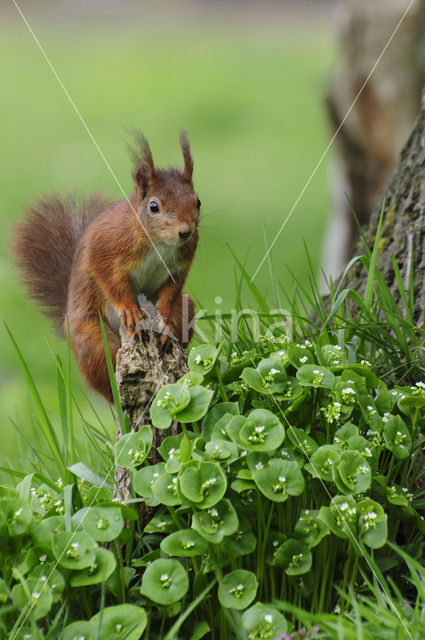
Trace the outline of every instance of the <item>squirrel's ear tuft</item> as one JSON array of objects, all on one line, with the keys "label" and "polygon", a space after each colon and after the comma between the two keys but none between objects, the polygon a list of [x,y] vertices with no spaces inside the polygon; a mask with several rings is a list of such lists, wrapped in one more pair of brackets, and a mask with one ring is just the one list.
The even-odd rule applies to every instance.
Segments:
[{"label": "squirrel's ear tuft", "polygon": [[181,131],[180,138],[180,142],[182,149],[184,161],[184,169],[182,173],[183,180],[191,181],[193,172],[193,159],[190,150],[190,146],[187,135],[185,131]]},{"label": "squirrel's ear tuft", "polygon": [[133,179],[136,185],[141,190],[142,198],[149,182],[153,178],[155,170],[151,151],[148,142],[140,130],[130,130],[130,132],[132,139],[128,144],[129,154],[134,166],[132,174]]}]

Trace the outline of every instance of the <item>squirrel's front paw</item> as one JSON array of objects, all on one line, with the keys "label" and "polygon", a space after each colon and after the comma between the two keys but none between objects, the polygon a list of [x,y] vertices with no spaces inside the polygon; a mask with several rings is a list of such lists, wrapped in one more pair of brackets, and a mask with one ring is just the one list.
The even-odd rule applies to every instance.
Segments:
[{"label": "squirrel's front paw", "polygon": [[[126,305],[121,305],[118,309],[118,313],[121,325],[125,326],[127,329],[127,333],[129,337],[133,336],[139,322],[143,319],[143,315],[141,311],[137,305],[135,304],[130,306]],[[137,332],[140,337],[140,330]]]},{"label": "squirrel's front paw", "polygon": [[163,325],[163,328],[160,340],[165,349],[170,343],[172,339],[176,339],[175,333],[176,327],[174,322],[172,319],[168,319]]}]

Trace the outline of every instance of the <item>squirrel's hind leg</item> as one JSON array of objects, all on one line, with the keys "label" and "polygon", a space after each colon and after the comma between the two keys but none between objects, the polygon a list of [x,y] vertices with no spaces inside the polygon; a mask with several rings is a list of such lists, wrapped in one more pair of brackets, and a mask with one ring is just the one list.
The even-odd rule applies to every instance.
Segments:
[{"label": "squirrel's hind leg", "polygon": [[[86,383],[94,390],[102,395],[111,403],[113,403],[112,393],[109,378],[101,330],[99,322],[94,321],[85,324],[83,330],[71,327],[71,345],[77,360],[80,372]],[[112,330],[106,322],[104,325],[111,357],[115,369],[116,358],[117,352],[120,346],[120,342],[119,338]]]}]

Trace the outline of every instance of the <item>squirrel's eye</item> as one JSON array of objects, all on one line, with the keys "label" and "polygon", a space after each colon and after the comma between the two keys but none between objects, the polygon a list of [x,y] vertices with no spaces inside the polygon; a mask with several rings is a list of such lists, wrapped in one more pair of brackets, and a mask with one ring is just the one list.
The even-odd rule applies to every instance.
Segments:
[{"label": "squirrel's eye", "polygon": [[201,206],[201,202],[199,198],[197,198],[197,207],[199,210]]},{"label": "squirrel's eye", "polygon": [[160,212],[159,211],[159,207],[158,205],[155,201],[151,201],[149,204],[149,208],[151,212],[156,213]]}]

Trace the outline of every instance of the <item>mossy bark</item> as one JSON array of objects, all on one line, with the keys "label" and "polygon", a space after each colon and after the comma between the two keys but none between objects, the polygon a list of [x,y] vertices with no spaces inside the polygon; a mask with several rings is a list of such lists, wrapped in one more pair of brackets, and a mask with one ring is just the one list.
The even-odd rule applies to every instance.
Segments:
[{"label": "mossy bark", "polygon": [[[401,271],[405,291],[409,289],[411,269],[413,269],[413,283],[415,296],[414,317],[416,323],[423,321],[424,310],[425,238],[425,90],[422,96],[421,109],[413,130],[400,156],[399,162],[380,195],[372,213],[369,225],[365,231],[365,235],[369,248],[373,246],[382,209],[384,207],[383,223],[378,248],[377,265],[396,301],[400,303],[400,293],[395,277],[392,261],[393,254]],[[354,288],[359,294],[364,291],[367,278],[366,270],[358,264],[349,274],[344,286]],[[364,245],[359,240],[353,255],[364,254]]]},{"label": "mossy bark", "polygon": [[[158,333],[151,330],[143,330],[142,337],[129,338],[124,330],[121,330],[121,347],[117,355],[116,376],[122,408],[128,414],[131,431],[137,431],[144,425],[151,425],[150,412],[150,407],[156,394],[163,385],[173,383],[187,372],[187,353],[177,340],[172,340],[169,346],[165,350],[161,344]],[[166,437],[177,433],[177,426],[175,422],[169,429],[163,430],[153,429],[153,444],[148,460],[151,465],[161,461],[157,449]],[[117,467],[115,476],[116,482],[125,501],[131,498],[130,476],[127,470]],[[122,436],[120,425],[117,424],[117,439]]]}]

